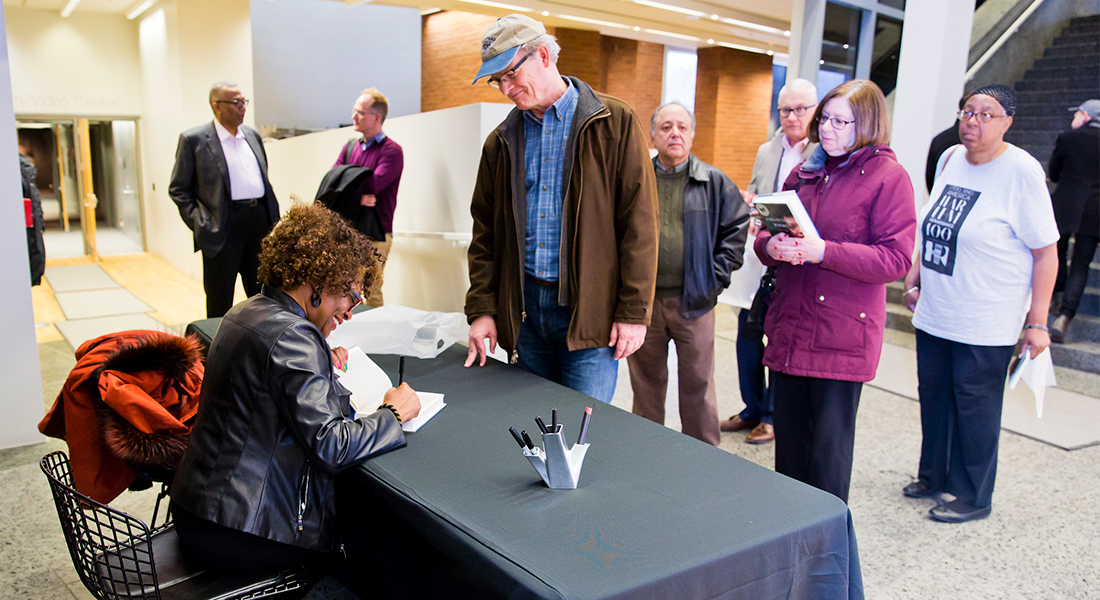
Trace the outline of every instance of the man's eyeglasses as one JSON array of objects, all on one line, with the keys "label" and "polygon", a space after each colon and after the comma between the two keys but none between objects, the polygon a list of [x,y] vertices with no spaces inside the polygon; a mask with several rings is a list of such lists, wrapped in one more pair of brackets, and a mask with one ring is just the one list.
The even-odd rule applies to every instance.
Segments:
[{"label": "man's eyeglasses", "polygon": [[231,100],[214,100],[215,103],[224,103],[233,104],[235,107],[240,108],[248,106],[249,100],[245,98],[238,98]]},{"label": "man's eyeglasses", "polygon": [[796,116],[801,117],[808,111],[812,110],[817,105],[811,105],[809,106],[801,106],[790,108],[779,108],[778,111],[782,118],[786,118],[793,112]]},{"label": "man's eyeglasses", "polygon": [[987,123],[995,118],[1003,118],[1009,115],[994,115],[988,112],[976,112],[963,110],[956,113],[957,118],[962,122],[967,122],[971,117],[976,117],[979,123]]},{"label": "man's eyeglasses", "polygon": [[855,122],[855,120],[844,120],[837,117],[830,117],[823,114],[823,115],[817,118],[819,125],[823,125],[827,122],[831,125],[834,130],[839,131],[843,130],[849,125]]},{"label": "man's eyeglasses", "polygon": [[519,68],[535,53],[533,52],[526,55],[512,68],[499,77],[490,77],[487,81],[488,85],[496,89],[500,89],[502,82],[511,82]]}]

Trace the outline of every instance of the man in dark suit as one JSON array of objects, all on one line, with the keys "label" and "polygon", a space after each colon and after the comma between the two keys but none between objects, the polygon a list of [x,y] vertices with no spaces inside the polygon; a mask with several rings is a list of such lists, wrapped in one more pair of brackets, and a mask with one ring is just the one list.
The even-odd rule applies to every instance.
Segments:
[{"label": "man in dark suit", "polygon": [[[1063,293],[1056,319],[1051,326],[1050,337],[1053,342],[1062,343],[1069,324],[1075,315],[1087,283],[1089,267],[1100,239],[1100,100],[1092,99],[1068,110],[1075,112],[1071,129],[1058,136],[1048,167],[1050,180],[1058,184],[1052,198],[1056,219],[1061,237],[1058,243],[1059,268],[1055,291]],[[1067,269],[1066,256],[1072,235],[1074,250]]]},{"label": "man in dark suit", "polygon": [[212,122],[187,130],[180,135],[168,194],[177,205],[183,220],[193,232],[195,250],[203,252],[203,275],[208,317],[222,317],[232,305],[236,278],[239,272],[245,292],[250,296],[260,291],[257,274],[261,241],[279,217],[278,203],[267,176],[267,159],[259,133],[243,124],[248,102],[236,84],[218,81],[210,90],[209,101],[215,118]]}]

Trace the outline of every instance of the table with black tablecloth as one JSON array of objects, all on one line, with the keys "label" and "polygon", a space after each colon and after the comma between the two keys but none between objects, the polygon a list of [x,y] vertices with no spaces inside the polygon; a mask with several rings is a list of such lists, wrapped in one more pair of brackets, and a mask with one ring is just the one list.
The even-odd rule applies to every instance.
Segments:
[{"label": "table with black tablecloth", "polygon": [[[480,368],[463,369],[464,348],[452,348],[433,360],[406,359],[405,380],[417,390],[445,393],[447,406],[417,433],[408,434],[408,447],[372,459],[345,476],[357,484],[355,493],[381,496],[412,527],[452,559],[464,563],[500,597],[661,599],[714,598],[863,598],[856,542],[848,509],[839,499],[677,432],[494,360]],[[544,484],[507,431],[510,426],[536,433],[535,415],[549,423],[552,408],[557,408],[568,444],[575,443],[584,406],[593,406],[586,456],[577,490],[551,490]],[[371,356],[396,382],[398,359],[392,356]]]}]

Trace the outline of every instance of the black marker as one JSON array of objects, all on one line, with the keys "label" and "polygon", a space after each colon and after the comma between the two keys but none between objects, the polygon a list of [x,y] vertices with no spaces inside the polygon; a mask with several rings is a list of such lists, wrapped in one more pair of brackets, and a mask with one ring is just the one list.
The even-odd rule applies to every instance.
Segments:
[{"label": "black marker", "polygon": [[592,411],[592,407],[586,407],[585,412],[582,418],[582,422],[580,427],[580,431],[577,444],[584,445],[586,438],[589,422]]},{"label": "black marker", "polygon": [[550,433],[550,431],[545,425],[543,421],[539,415],[535,419],[537,425],[540,429],[543,434]]},{"label": "black marker", "polygon": [[534,445],[525,429],[521,433],[522,438],[527,448],[534,451]]},{"label": "black marker", "polygon": [[522,449],[526,446],[524,441],[521,437],[519,433],[517,433],[514,427],[510,427],[509,430],[511,434]]},{"label": "black marker", "polygon": [[552,426],[551,430],[553,433],[557,433],[558,428],[557,409],[553,407],[552,412]]},{"label": "black marker", "polygon": [[398,388],[403,382],[403,375],[405,364],[405,360],[406,356],[402,355],[399,360],[399,379]]}]

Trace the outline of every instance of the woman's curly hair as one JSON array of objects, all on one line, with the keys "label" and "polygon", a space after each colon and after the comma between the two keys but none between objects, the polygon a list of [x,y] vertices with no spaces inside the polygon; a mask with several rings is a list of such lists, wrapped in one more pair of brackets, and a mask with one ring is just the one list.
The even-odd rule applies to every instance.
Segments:
[{"label": "woman's curly hair", "polygon": [[309,283],[318,291],[325,291],[330,294],[347,294],[353,282],[360,282],[363,297],[369,297],[372,287],[380,284],[381,276],[380,262],[371,241],[353,228],[337,214],[317,203],[308,205],[296,200],[294,204],[262,241],[258,278],[260,282],[287,291]]}]

